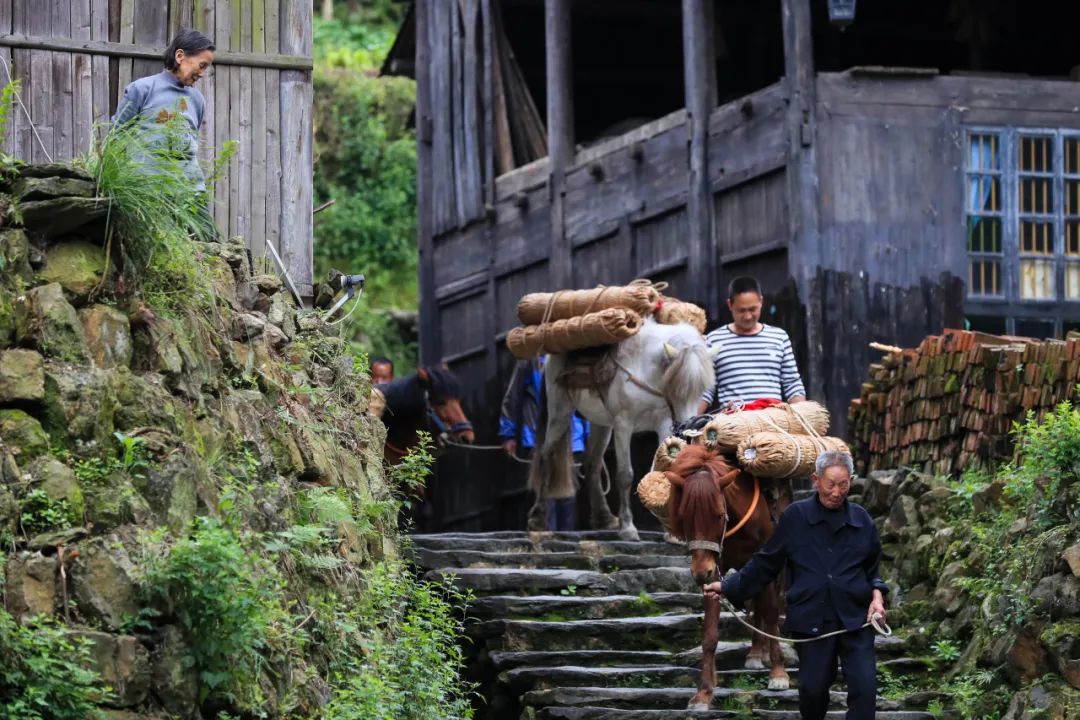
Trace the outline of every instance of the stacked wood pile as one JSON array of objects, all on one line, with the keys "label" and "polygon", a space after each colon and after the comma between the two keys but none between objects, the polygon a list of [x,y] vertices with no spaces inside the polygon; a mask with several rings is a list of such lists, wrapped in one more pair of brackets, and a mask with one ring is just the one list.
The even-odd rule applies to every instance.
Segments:
[{"label": "stacked wood pile", "polygon": [[926,337],[916,349],[893,349],[878,363],[870,365],[869,380],[862,385],[860,397],[850,402],[849,427],[858,472],[906,466],[937,474],[960,474],[965,470],[987,468],[1012,456],[1011,428],[1031,410],[1040,421],[1056,404],[1073,397],[1074,387],[1080,379],[1080,340],[1044,340],[994,336],[970,331],[946,330],[942,335]]}]

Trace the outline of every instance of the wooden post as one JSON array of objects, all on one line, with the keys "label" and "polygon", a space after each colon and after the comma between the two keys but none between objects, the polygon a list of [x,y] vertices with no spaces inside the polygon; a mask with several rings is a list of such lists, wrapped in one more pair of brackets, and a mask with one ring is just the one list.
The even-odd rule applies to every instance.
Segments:
[{"label": "wooden post", "polygon": [[689,152],[688,197],[687,205],[689,234],[687,248],[691,291],[675,290],[680,295],[704,302],[709,318],[716,318],[719,311],[719,291],[715,281],[717,252],[713,238],[712,222],[713,204],[708,175],[708,132],[710,115],[717,102],[712,0],[682,0],[682,20],[684,59],[684,76]]},{"label": "wooden post", "polygon": [[571,251],[565,236],[563,199],[565,188],[565,174],[574,157],[574,122],[571,62],[571,13],[570,0],[545,0],[547,113],[550,178],[549,184],[551,215],[551,249],[549,259],[549,280],[553,289],[568,288],[572,281]]},{"label": "wooden post", "polygon": [[[313,202],[312,198],[313,142],[311,109],[313,100],[311,72],[290,70],[281,73],[281,97],[282,189],[281,256],[292,279],[302,294],[313,290],[312,221]],[[312,4],[303,0],[283,0],[280,15],[280,44],[283,53],[312,57]]]},{"label": "wooden post", "polygon": [[789,99],[787,122],[788,140],[788,161],[786,174],[791,237],[788,261],[807,314],[808,367],[802,369],[808,378],[808,389],[811,399],[824,399],[824,379],[822,337],[822,312],[821,299],[824,288],[818,287],[818,269],[821,263],[819,220],[819,194],[815,142],[816,123],[815,106],[816,101],[811,24],[810,0],[781,0],[785,65],[785,78]]},{"label": "wooden post", "polygon": [[435,294],[432,235],[433,230],[432,203],[432,117],[430,93],[431,89],[431,52],[429,38],[429,25],[432,3],[441,0],[417,0],[415,6],[416,32],[416,54],[415,61],[416,83],[417,171],[417,204],[418,212],[417,233],[419,257],[419,291],[420,325],[419,350],[421,364],[431,364],[437,362],[441,354],[438,332],[438,319],[439,309]]}]

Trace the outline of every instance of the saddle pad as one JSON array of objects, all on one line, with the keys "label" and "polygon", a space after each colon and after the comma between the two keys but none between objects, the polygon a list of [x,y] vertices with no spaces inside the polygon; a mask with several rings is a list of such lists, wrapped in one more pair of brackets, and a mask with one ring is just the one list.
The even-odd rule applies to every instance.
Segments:
[{"label": "saddle pad", "polygon": [[617,371],[617,367],[614,361],[614,347],[603,347],[578,350],[566,353],[565,367],[556,379],[559,385],[567,390],[598,390],[606,388],[613,380]]}]

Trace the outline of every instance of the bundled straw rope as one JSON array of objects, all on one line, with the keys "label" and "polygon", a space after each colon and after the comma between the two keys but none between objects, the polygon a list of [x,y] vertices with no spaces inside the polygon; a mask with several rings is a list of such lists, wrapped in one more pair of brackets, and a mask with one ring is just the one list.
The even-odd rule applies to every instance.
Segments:
[{"label": "bundled straw rope", "polygon": [[674,436],[670,436],[663,441],[659,446],[654,456],[653,470],[662,472],[670,469],[679,453],[686,447],[687,443],[679,437]]},{"label": "bundled straw rope", "polygon": [[660,288],[647,280],[636,280],[625,286],[601,286],[587,290],[562,290],[552,293],[530,293],[521,298],[517,307],[518,319],[525,325],[534,325],[576,317],[611,308],[622,308],[633,311],[642,316],[652,313],[660,301]]},{"label": "bundled straw rope", "polygon": [[739,443],[736,457],[745,470],[759,477],[768,478],[784,478],[796,476],[808,476],[813,473],[816,459],[821,452],[832,451],[850,452],[847,446],[842,439],[831,437],[815,437],[808,435],[799,435],[783,432],[758,432],[746,438]]},{"label": "bundled straw rope", "polygon": [[698,332],[704,334],[706,326],[706,314],[704,310],[695,304],[668,297],[661,297],[662,303],[654,316],[658,323],[665,324],[671,324],[686,323],[696,328]]},{"label": "bundled straw rope", "polygon": [[622,308],[609,308],[601,311],[548,323],[515,328],[508,333],[506,344],[511,353],[517,358],[532,358],[544,353],[562,353],[567,351],[614,344],[637,333],[643,325],[643,318],[634,311]]},{"label": "bundled straw rope", "polygon": [[744,439],[758,432],[784,432],[802,435],[824,435],[829,429],[829,412],[821,405],[811,400],[791,405],[784,404],[760,410],[744,411],[726,415],[717,415],[703,428],[702,438],[706,447],[725,453],[735,450]]},{"label": "bundled straw rope", "polygon": [[368,413],[373,417],[381,419],[386,409],[386,402],[384,394],[376,387],[372,387],[368,407]]},{"label": "bundled straw rope", "polygon": [[661,521],[667,521],[667,504],[671,490],[670,482],[662,471],[655,470],[646,474],[638,484],[637,493],[643,505]]}]

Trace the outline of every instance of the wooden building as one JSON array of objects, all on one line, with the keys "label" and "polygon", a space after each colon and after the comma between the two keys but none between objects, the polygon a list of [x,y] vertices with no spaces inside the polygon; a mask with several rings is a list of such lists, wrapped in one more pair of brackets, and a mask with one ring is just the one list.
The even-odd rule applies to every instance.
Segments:
[{"label": "wooden building", "polygon": [[89,151],[93,138],[108,121],[125,86],[133,79],[161,71],[163,51],[179,27],[193,27],[209,35],[218,48],[215,65],[197,86],[208,100],[202,140],[203,161],[209,164],[227,141],[237,141],[237,152],[216,189],[212,210],[221,231],[244,236],[256,257],[264,256],[269,243],[278,251],[300,293],[311,296],[312,278],[312,5],[310,0],[0,0],[0,83],[19,79],[26,112],[15,106],[10,116],[3,151],[31,161],[66,160]]},{"label": "wooden building", "polygon": [[[855,3],[819,0],[417,0],[386,69],[416,74],[418,93],[421,350],[424,362],[446,360],[471,388],[467,406],[485,442],[494,441],[499,402],[511,365],[502,340],[515,323],[515,301],[525,292],[619,283],[641,276],[670,282],[672,294],[705,305],[712,325],[727,321],[723,288],[736,275],[756,274],[766,289],[765,321],[782,325],[791,333],[810,396],[828,403],[839,434],[873,353],[869,341],[909,345],[948,326],[1037,336],[1059,336],[1080,321],[1080,53],[1067,30],[1080,22],[1080,6],[1031,0],[862,0],[846,28],[832,22],[829,7]],[[451,453],[442,460],[435,515],[446,529],[523,526],[521,486],[507,487],[507,462],[489,453]],[[540,114],[543,107],[540,159],[533,129]]]}]

